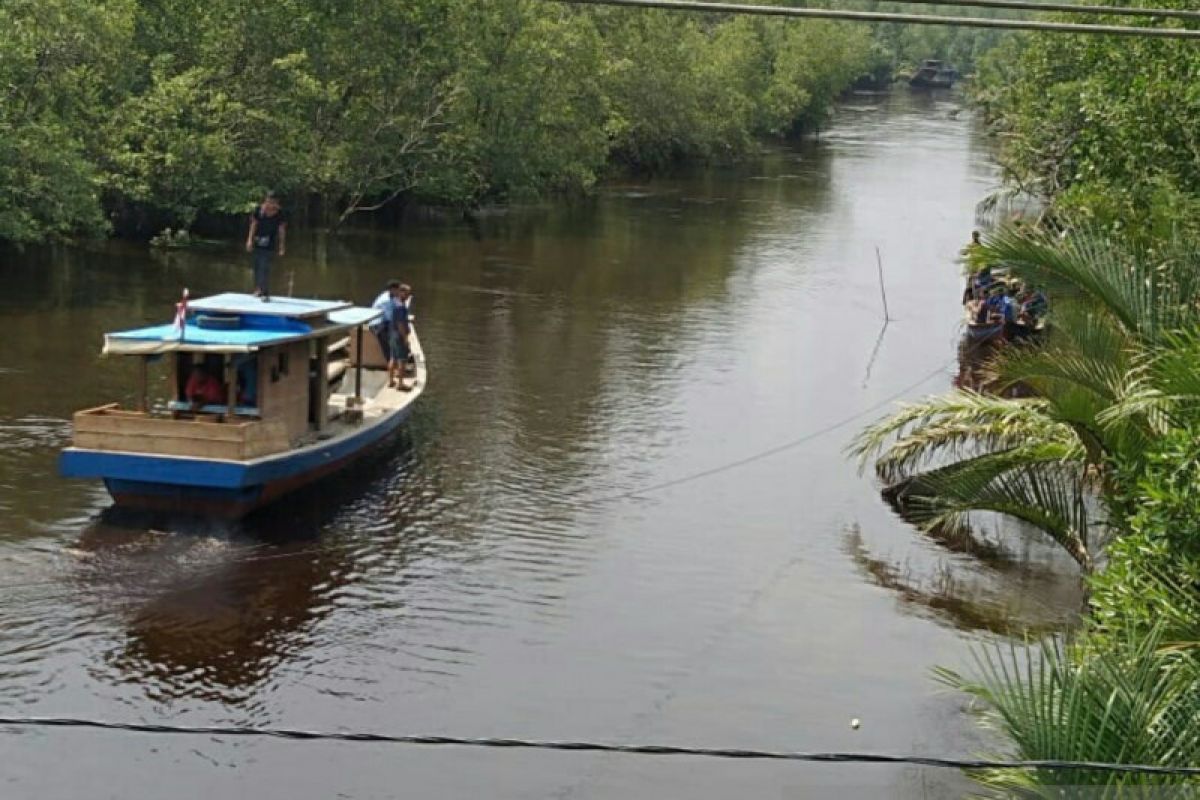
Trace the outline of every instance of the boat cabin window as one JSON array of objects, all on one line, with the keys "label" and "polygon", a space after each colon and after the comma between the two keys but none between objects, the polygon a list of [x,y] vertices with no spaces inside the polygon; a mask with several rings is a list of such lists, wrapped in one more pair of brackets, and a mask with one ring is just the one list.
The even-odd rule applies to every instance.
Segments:
[{"label": "boat cabin window", "polygon": [[[186,352],[174,353],[175,360],[175,386],[169,408],[176,415],[197,409],[204,413],[224,412],[227,406],[229,386],[225,371],[225,358],[222,354]],[[236,383],[235,400],[239,415],[256,411],[259,398],[258,356],[254,353],[233,355],[233,366]]]},{"label": "boat cabin window", "polygon": [[175,401],[188,401],[189,384],[193,389],[206,377],[216,381],[220,384],[220,391],[224,393],[225,387],[223,376],[223,360],[220,355],[185,352],[175,353],[176,361],[176,374]]}]

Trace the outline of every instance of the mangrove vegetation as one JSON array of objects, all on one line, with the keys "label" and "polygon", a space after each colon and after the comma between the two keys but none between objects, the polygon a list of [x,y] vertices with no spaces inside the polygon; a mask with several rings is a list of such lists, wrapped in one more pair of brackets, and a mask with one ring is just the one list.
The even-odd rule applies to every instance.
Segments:
[{"label": "mangrove vegetation", "polygon": [[387,0],[366,4],[297,0],[260,4],[218,0],[13,0],[0,6],[0,133],[0,239],[18,242],[126,228],[147,235],[167,226],[188,228],[199,214],[243,211],[265,187],[281,191],[328,225],[402,197],[456,205],[586,189],[612,164],[650,170],[681,159],[733,158],[751,146],[756,136],[790,136],[823,124],[837,95],[868,70],[874,51],[869,29],[821,22],[792,26],[773,21],[571,7],[534,0]]},{"label": "mangrove vegetation", "polygon": [[316,0],[279,0],[268,5],[220,0],[12,0],[0,6],[0,202],[0,241],[31,242],[49,238],[123,233],[147,238],[165,228],[189,229],[198,217],[243,212],[267,188],[287,194],[291,206],[314,223],[335,227],[356,213],[410,200],[461,207],[585,191],[612,170],[658,170],[680,161],[736,160],[764,137],[792,137],[821,128],[838,96],[857,81],[877,85],[928,57],[954,57],[965,67],[997,37],[991,32],[876,26],[566,6],[541,0],[382,0],[364,5]]}]

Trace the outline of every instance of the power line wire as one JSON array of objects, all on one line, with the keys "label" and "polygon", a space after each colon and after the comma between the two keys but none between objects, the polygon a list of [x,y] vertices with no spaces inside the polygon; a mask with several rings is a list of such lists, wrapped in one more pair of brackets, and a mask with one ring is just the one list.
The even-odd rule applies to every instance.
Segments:
[{"label": "power line wire", "polygon": [[901,13],[856,11],[832,9],[750,5],[720,2],[699,2],[695,0],[547,0],[559,3],[713,13],[730,13],[797,18],[822,19],[877,23],[882,22],[907,24],[969,27],[1021,31],[1040,31],[1079,34],[1200,40],[1200,31],[1182,28],[1158,28],[969,17]]},{"label": "power line wire", "polygon": [[1200,20],[1200,11],[1172,9],[1097,5],[1083,5],[1070,3],[1052,2],[1041,3],[1034,0],[890,0],[896,3],[906,5],[929,5],[953,7],[974,7],[1032,11],[1036,13],[1055,12],[1115,16],[1182,19],[1187,20]]},{"label": "power line wire", "polygon": [[828,434],[879,410],[893,403],[945,371],[952,361],[943,364],[917,381],[900,389],[869,407],[820,428],[770,448],[724,464],[632,490],[595,499],[584,505],[601,504],[621,499],[627,499],[673,487],[726,472],[780,454]]},{"label": "power line wire", "polygon": [[239,737],[267,737],[293,741],[325,741],[484,748],[595,752],[648,756],[685,756],[722,759],[773,760],[843,764],[893,764],[955,769],[1009,769],[1151,774],[1160,775],[1200,776],[1200,767],[1057,760],[999,760],[846,752],[812,752],[696,747],[652,744],[630,745],[580,741],[556,741],[486,737],[477,738],[436,735],[398,735],[366,732],[320,731],[280,728],[225,726],[187,726],[152,723],[129,723],[69,717],[0,717],[0,726],[19,728],[78,728],[146,734]]}]

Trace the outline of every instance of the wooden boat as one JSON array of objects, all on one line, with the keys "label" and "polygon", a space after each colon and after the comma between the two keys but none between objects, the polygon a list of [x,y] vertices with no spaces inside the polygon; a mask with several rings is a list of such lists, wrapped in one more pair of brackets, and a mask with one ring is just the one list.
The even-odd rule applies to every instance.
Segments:
[{"label": "wooden boat", "polygon": [[967,341],[973,345],[1000,341],[1005,338],[1005,325],[1003,321],[989,314],[987,321],[978,321],[981,300],[970,300],[964,304],[964,310]]},{"label": "wooden boat", "polygon": [[[102,479],[117,505],[237,519],[340,469],[390,441],[410,415],[428,380],[424,357],[414,329],[411,338],[412,359],[407,391],[390,387],[379,343],[366,327],[380,317],[379,311],[342,302],[281,298],[264,301],[249,295],[228,293],[193,302],[170,324],[106,334],[103,353],[138,358],[140,381],[137,409],[123,409],[116,402],[74,414],[74,441],[61,455],[60,471],[66,477]],[[188,372],[202,366],[223,376],[224,404],[195,407],[183,398]],[[148,375],[153,365],[165,363],[170,372],[171,398],[152,407],[148,400]]]},{"label": "wooden boat", "polygon": [[989,322],[981,323],[972,321],[967,323],[967,336],[968,340],[974,343],[980,343],[997,341],[1005,338],[1005,327],[1003,322]]},{"label": "wooden boat", "polygon": [[921,67],[913,75],[909,80],[910,86],[922,88],[951,88],[959,76],[956,70],[946,65],[941,60],[929,59],[923,62]]}]

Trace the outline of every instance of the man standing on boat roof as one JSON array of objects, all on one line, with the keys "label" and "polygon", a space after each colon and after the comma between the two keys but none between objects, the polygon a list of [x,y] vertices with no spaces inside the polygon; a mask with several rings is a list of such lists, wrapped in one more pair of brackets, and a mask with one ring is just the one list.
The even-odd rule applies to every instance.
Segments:
[{"label": "man standing on boat roof", "polygon": [[409,320],[408,301],[411,295],[411,287],[397,280],[392,280],[387,284],[387,288],[373,302],[372,307],[383,311],[381,320],[370,328],[379,339],[382,351],[388,362],[389,378],[389,386],[394,386],[402,391],[408,391],[403,379],[404,370],[410,354],[408,341],[409,333]]},{"label": "man standing on boat roof", "polygon": [[253,272],[255,287],[254,294],[267,301],[270,295],[270,268],[273,255],[276,251],[281,258],[286,254],[287,217],[280,204],[278,196],[273,192],[267,192],[261,204],[256,207],[250,216],[246,250],[253,255]]}]

